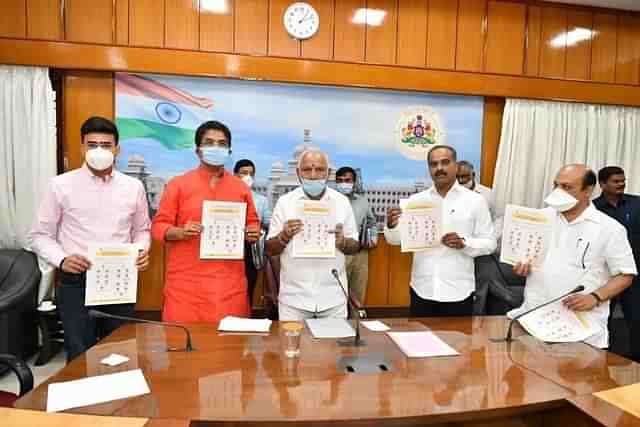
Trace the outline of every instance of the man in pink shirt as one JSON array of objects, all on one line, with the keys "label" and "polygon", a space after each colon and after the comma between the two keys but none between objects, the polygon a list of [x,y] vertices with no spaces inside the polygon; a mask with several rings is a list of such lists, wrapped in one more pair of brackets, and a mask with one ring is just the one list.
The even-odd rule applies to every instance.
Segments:
[{"label": "man in pink shirt", "polygon": [[[132,243],[140,245],[141,251],[137,260],[138,270],[145,270],[149,265],[150,225],[146,195],[142,182],[114,170],[114,158],[119,152],[117,127],[110,121],[100,117],[91,117],[81,127],[81,149],[85,162],[81,168],[60,175],[52,179],[28,238],[34,251],[49,263],[58,268],[57,304],[63,325],[65,338],[64,343],[68,361],[84,352],[101,338],[112,332],[122,323],[111,319],[97,320],[89,317],[85,301],[86,271],[92,267],[87,255],[89,243]],[[118,315],[132,315],[135,304],[114,304],[94,307],[99,310]]]}]

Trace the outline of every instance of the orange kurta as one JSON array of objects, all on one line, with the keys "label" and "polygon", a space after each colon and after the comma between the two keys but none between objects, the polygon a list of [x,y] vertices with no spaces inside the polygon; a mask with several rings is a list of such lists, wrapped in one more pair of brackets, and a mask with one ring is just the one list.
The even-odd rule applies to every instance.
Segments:
[{"label": "orange kurta", "polygon": [[[168,253],[166,268],[162,320],[178,322],[216,322],[228,315],[247,317],[250,312],[248,302],[247,285],[243,260],[200,260],[200,236],[189,240],[166,242]],[[158,211],[152,222],[151,234],[154,239],[164,243],[167,230],[171,227],[181,227],[188,221],[201,222],[203,201],[210,200],[232,202],[245,202],[247,206],[247,226],[260,226],[250,190],[241,180],[226,171],[213,189],[209,186],[210,175],[203,166],[171,180],[164,191]]]}]

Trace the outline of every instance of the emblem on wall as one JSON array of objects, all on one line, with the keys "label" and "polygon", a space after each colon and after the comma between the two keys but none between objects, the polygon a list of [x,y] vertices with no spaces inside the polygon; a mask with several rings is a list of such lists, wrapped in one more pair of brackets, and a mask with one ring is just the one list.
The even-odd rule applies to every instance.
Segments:
[{"label": "emblem on wall", "polygon": [[408,158],[415,160],[424,160],[427,154],[434,146],[444,144],[445,134],[441,118],[432,108],[425,106],[412,108],[402,113],[396,127],[395,134],[395,145],[398,151]]}]

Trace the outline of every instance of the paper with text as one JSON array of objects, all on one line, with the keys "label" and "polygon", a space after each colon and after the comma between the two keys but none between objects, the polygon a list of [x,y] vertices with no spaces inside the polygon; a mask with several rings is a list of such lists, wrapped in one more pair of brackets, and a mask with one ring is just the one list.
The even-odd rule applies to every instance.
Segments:
[{"label": "paper with text", "polygon": [[243,259],[244,254],[244,250],[246,215],[246,203],[211,201],[203,201],[202,222],[203,230],[201,235],[200,254],[200,259]]},{"label": "paper with text", "polygon": [[136,261],[140,248],[139,244],[107,244],[89,243],[88,248],[88,257],[91,262],[91,268],[87,270],[86,281],[85,306],[91,306],[109,304],[116,304],[135,303],[137,296],[137,288],[138,270],[136,266]]},{"label": "paper with text", "polygon": [[426,250],[440,246],[443,233],[442,208],[440,204],[425,200],[423,201],[402,201],[400,205],[402,210],[402,214],[399,221],[401,237],[401,252],[417,252]]},{"label": "paper with text", "polygon": [[587,312],[575,312],[567,308],[561,300],[532,312],[520,318],[518,321],[527,332],[536,338],[543,341],[555,343],[566,342],[575,342],[582,341],[591,336],[601,331],[601,327],[595,322]]},{"label": "paper with text", "polygon": [[405,355],[411,358],[418,357],[428,357],[455,356],[461,354],[446,343],[431,331],[410,331],[408,332],[387,332],[387,334],[398,346]]},{"label": "paper with text", "polygon": [[534,209],[513,205],[507,205],[505,212],[500,257],[500,261],[510,265],[515,265],[520,262],[529,262],[534,270],[542,265],[546,257],[552,242],[555,219],[553,212],[543,209]]},{"label": "paper with text", "polygon": [[303,229],[293,237],[293,257],[300,258],[335,258],[336,254],[335,249],[335,236],[336,220],[334,210],[330,204],[324,201],[306,200],[299,200],[296,207],[297,213],[297,218],[303,222]]}]

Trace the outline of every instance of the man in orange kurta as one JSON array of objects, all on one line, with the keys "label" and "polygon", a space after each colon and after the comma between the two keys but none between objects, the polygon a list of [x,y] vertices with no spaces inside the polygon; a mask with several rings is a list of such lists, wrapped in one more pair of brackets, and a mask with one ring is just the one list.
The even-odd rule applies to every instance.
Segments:
[{"label": "man in orange kurta", "polygon": [[243,260],[218,260],[200,259],[200,239],[203,201],[208,200],[246,203],[246,240],[251,244],[258,239],[260,226],[250,190],[245,183],[224,169],[224,164],[230,155],[231,135],[227,127],[220,122],[210,121],[200,126],[196,132],[196,153],[202,162],[199,167],[171,180],[164,191],[157,214],[153,220],[151,231],[153,239],[166,243],[168,247],[162,320],[176,322],[216,322],[228,315],[248,317],[250,313],[247,294],[247,285]]}]

